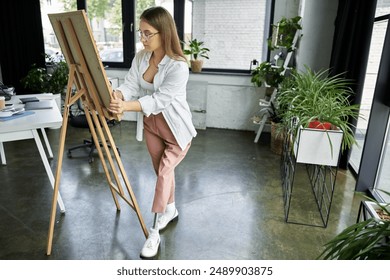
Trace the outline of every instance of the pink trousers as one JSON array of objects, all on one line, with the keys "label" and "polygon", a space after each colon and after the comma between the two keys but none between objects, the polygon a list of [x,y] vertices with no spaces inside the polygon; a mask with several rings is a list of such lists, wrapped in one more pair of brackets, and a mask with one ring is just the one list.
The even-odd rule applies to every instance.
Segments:
[{"label": "pink trousers", "polygon": [[148,117],[144,117],[144,131],[147,147],[150,154],[155,172],[157,176],[154,199],[152,207],[152,212],[157,213],[164,213],[167,205],[175,201],[175,178],[174,169],[184,158],[187,153],[191,143],[189,143],[184,151],[180,147],[171,131],[162,114],[161,113],[157,115],[151,115]]}]

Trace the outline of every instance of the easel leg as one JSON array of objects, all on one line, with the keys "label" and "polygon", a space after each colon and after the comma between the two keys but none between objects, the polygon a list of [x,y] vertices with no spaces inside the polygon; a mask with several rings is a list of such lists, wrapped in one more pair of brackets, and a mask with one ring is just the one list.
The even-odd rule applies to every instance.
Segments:
[{"label": "easel leg", "polygon": [[68,121],[70,106],[70,96],[73,83],[74,75],[74,66],[70,67],[69,77],[66,96],[65,99],[65,103],[66,105],[64,109],[63,116],[62,125],[60,135],[58,154],[58,160],[55,179],[53,196],[52,203],[52,208],[50,218],[48,235],[47,250],[47,255],[51,254],[54,229],[56,212],[58,193],[59,195],[59,187],[61,171],[62,166],[66,135],[67,129]]},{"label": "easel leg", "polygon": [[[120,157],[116,146],[111,134],[108,126],[106,122],[103,122],[103,127],[104,129],[107,133],[108,140],[112,148],[118,167],[120,171],[127,190],[133,204],[133,208],[136,213],[138,219],[143,231],[146,238],[148,237],[149,233],[144,222],[140,209],[130,183],[127,176],[122,162]],[[103,116],[98,116],[102,119],[100,120],[104,119]],[[103,145],[107,145],[105,143],[105,141]],[[104,147],[108,150],[106,146]]]},{"label": "easel leg", "polygon": [[[88,106],[85,109],[85,113],[87,121],[89,125],[92,137],[95,144],[96,148],[97,151],[107,178],[109,185],[112,185],[112,182],[110,174],[102,151],[100,147],[99,140],[97,136],[95,127],[100,128],[100,124],[97,120],[94,113],[87,110]],[[110,190],[114,200],[114,202],[118,211],[120,210],[120,205],[114,191],[113,191],[111,187],[110,186]],[[105,141],[103,138],[102,141],[103,145],[105,145]],[[92,117],[91,119],[91,115],[92,113]],[[107,153],[107,149],[106,151],[106,155]]]},{"label": "easel leg", "polygon": [[[145,224],[139,207],[129,182],[120,157],[116,146],[105,118],[103,114],[96,114],[95,110],[88,111],[88,108],[91,108],[91,104],[89,104],[88,100],[85,100],[86,104],[85,108],[86,112],[87,120],[89,124],[92,136],[94,140],[96,148],[98,151],[112,194],[118,210],[120,209],[114,191],[115,189],[121,197],[131,206],[136,213],[145,236],[147,238],[149,234]],[[118,175],[117,168],[114,163],[110,150],[107,144],[105,135],[106,135],[118,167],[120,171],[127,190],[130,197],[130,199],[127,198],[124,193],[121,182]],[[117,186],[114,185],[109,171],[106,164],[105,158],[99,143],[99,138],[102,144],[113,175]]]}]

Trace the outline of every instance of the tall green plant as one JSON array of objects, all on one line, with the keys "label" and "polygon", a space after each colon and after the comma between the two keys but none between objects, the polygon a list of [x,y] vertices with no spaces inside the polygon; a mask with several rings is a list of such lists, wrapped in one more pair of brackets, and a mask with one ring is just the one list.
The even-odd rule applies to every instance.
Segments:
[{"label": "tall green plant", "polygon": [[283,121],[285,125],[291,126],[291,119],[296,120],[296,130],[300,126],[307,128],[310,122],[317,120],[321,122],[328,122],[340,129],[344,132],[342,146],[342,150],[349,148],[356,142],[350,120],[359,118],[359,104],[350,105],[350,97],[354,94],[350,87],[350,81],[342,78],[341,74],[332,77],[328,75],[328,70],[316,72],[312,71],[309,67],[306,67],[306,71],[294,72],[288,77],[290,85],[281,89],[278,95],[277,100],[282,107],[289,108],[283,114]]}]

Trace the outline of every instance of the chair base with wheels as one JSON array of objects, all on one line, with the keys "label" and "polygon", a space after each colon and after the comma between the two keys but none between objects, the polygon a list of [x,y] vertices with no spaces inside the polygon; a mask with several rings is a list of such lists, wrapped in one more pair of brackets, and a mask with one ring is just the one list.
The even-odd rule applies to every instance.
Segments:
[{"label": "chair base with wheels", "polygon": [[[68,158],[72,158],[72,151],[83,148],[89,149],[88,158],[88,162],[91,163],[95,160],[94,159],[93,155],[95,150],[96,150],[96,146],[91,135],[91,139],[84,139],[82,144],[69,148],[67,153],[68,157]],[[81,114],[76,116],[71,115],[69,120],[69,124],[74,127],[81,128],[88,128],[89,130],[89,126],[85,114]],[[115,121],[107,121],[109,126],[111,126],[115,125]],[[108,142],[107,144],[108,148],[112,148],[110,144]],[[102,143],[100,143],[100,147],[104,147]],[[120,152],[118,147],[117,150],[120,156]]]}]

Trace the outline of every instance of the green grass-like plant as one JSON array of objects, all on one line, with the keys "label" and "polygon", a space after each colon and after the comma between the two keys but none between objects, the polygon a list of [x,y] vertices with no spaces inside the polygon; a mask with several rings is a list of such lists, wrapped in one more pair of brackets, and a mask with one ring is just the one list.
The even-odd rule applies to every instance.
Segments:
[{"label": "green grass-like plant", "polygon": [[350,105],[350,99],[354,93],[349,86],[351,82],[341,77],[341,74],[330,77],[327,70],[315,72],[308,67],[304,71],[298,72],[294,70],[289,77],[285,79],[288,86],[282,84],[277,97],[279,107],[285,108],[282,118],[284,125],[291,128],[291,120],[295,120],[293,129],[295,136],[300,126],[307,128],[310,122],[316,120],[323,122],[328,122],[344,132],[342,144],[342,150],[349,148],[356,142],[350,120],[359,118],[359,104]]},{"label": "green grass-like plant", "polygon": [[[324,259],[328,260],[332,259],[347,260],[390,260],[390,220],[379,220],[375,218],[371,218],[364,221],[359,222],[350,226],[345,229],[326,244],[324,250],[317,259]],[[368,200],[373,201],[388,215],[390,215],[388,208],[390,203],[384,204],[384,205],[366,196],[363,196]],[[390,196],[390,193],[382,190],[385,193]]]}]

